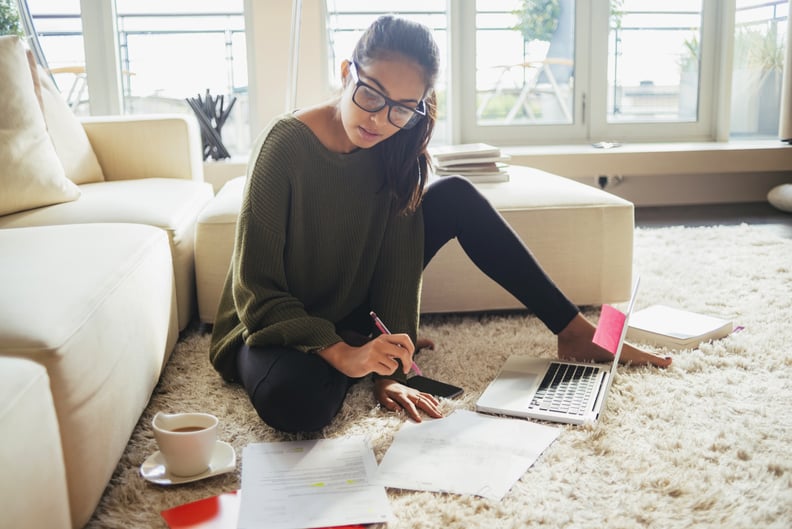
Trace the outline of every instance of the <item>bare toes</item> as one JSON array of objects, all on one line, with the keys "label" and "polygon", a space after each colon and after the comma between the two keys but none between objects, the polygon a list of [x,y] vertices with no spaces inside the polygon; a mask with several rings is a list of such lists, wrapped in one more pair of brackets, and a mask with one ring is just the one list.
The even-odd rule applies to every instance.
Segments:
[{"label": "bare toes", "polygon": [[417,338],[416,343],[416,350],[429,349],[433,350],[435,347],[435,343],[431,339],[423,338]]}]

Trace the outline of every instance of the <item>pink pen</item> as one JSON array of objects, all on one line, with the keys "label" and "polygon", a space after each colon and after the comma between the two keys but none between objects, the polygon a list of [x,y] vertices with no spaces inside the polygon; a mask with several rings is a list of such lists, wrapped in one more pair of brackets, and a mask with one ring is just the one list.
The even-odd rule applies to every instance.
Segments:
[{"label": "pink pen", "polygon": [[[382,321],[374,311],[370,311],[370,315],[374,322],[374,323],[381,333],[384,334],[390,335],[391,333]],[[423,375],[417,364],[413,361],[411,365],[411,369],[418,375]]]}]

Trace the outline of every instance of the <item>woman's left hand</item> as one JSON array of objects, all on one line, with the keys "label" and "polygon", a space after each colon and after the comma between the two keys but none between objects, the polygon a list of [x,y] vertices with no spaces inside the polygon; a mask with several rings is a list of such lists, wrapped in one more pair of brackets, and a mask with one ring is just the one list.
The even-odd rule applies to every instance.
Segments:
[{"label": "woman's left hand", "polygon": [[417,422],[421,422],[421,418],[418,410],[422,410],[427,413],[430,417],[439,418],[443,416],[439,408],[439,400],[434,396],[406,386],[394,380],[386,379],[379,379],[375,381],[375,395],[379,403],[390,411],[397,411],[401,408],[405,410],[410,417]]}]

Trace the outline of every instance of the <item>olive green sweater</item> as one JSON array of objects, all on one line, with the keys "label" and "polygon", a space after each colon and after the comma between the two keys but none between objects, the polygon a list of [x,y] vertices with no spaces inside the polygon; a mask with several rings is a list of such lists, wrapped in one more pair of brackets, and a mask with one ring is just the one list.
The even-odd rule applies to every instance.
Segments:
[{"label": "olive green sweater", "polygon": [[423,221],[420,209],[413,215],[395,215],[392,198],[386,190],[378,156],[373,149],[361,149],[345,155],[328,151],[305,124],[289,114],[276,119],[259,137],[256,157],[251,159],[237,229],[231,266],[224,286],[212,334],[209,359],[226,380],[238,380],[235,356],[243,342],[253,346],[289,346],[298,354],[329,346],[341,340],[334,325],[361,305],[376,311],[393,333],[407,333],[415,341],[417,332],[420,286],[423,262]]}]

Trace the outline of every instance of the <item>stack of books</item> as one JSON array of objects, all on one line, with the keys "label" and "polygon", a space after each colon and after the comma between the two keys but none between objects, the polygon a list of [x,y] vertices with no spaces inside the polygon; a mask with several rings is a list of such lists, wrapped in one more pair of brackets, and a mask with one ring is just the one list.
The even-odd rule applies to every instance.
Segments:
[{"label": "stack of books", "polygon": [[491,145],[483,143],[472,143],[435,147],[430,149],[430,154],[432,158],[436,176],[460,175],[476,183],[504,182],[509,180],[508,163],[510,156],[501,153],[500,149]]}]

